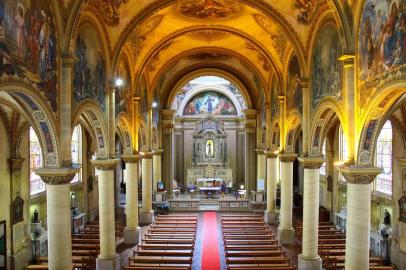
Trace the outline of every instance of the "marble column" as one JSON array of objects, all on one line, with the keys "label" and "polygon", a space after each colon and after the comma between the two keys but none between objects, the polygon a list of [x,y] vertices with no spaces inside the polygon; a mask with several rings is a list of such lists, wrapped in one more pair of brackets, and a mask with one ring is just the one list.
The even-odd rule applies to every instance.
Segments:
[{"label": "marble column", "polygon": [[355,108],[357,108],[356,99],[355,92],[356,94],[355,85],[355,64],[354,66],[355,55],[351,54],[345,54],[338,59],[343,62],[344,69],[343,70],[343,100],[346,120],[343,124],[344,134],[347,144],[346,142],[347,149],[346,150],[347,160],[345,160],[345,164],[354,164],[355,160],[355,154],[357,147],[355,138],[359,138],[362,127],[362,125],[356,123],[356,112]]},{"label": "marble column", "polygon": [[125,176],[126,182],[126,219],[127,223],[124,232],[124,242],[127,244],[138,244],[140,240],[140,228],[138,225],[138,167],[139,155],[130,155],[128,156],[122,156],[123,159],[126,164]]},{"label": "marble column", "polygon": [[266,176],[266,154],[264,153],[264,149],[256,149],[257,155],[257,179],[263,179],[265,182]]},{"label": "marble column", "polygon": [[256,126],[257,118],[256,120],[257,111],[254,109],[246,109],[242,111],[244,112],[246,118],[245,129],[246,133],[245,140],[246,138],[245,145],[245,188],[247,196],[253,191],[254,191],[256,186],[255,181],[256,168],[255,167],[255,152],[256,143],[255,145],[256,137]]},{"label": "marble column", "polygon": [[60,146],[60,153],[62,165],[67,167],[71,166],[72,156],[71,149],[72,131],[72,92],[72,76],[73,66],[75,62],[75,57],[72,55],[62,55],[62,65],[61,69],[59,86],[60,86],[58,107],[59,117],[58,116],[60,133],[59,131]]},{"label": "marble column", "polygon": [[100,253],[96,261],[96,270],[115,270],[120,269],[120,258],[118,254],[116,254],[115,229],[115,224],[114,193],[114,171],[120,159],[98,159],[91,161],[92,163],[98,171],[99,199],[99,210],[100,244]]},{"label": "marble column", "polygon": [[370,230],[371,202],[371,183],[375,178],[381,172],[381,168],[371,167],[341,166],[336,168],[343,174],[347,182],[347,211],[346,236],[345,269],[358,270],[365,270],[369,269]]},{"label": "marble column", "polygon": [[147,225],[152,224],[154,215],[152,208],[152,152],[144,152],[141,154],[142,162],[142,211],[140,219],[140,225]]},{"label": "marble column", "polygon": [[319,170],[324,161],[321,157],[302,157],[298,159],[303,165],[304,169],[303,212],[303,225],[302,248],[302,252],[298,258],[298,270],[322,270],[322,261],[318,253],[318,234],[319,212],[319,180],[320,174]]},{"label": "marble column", "polygon": [[173,141],[174,121],[174,117],[176,114],[176,110],[171,109],[161,110],[162,119],[163,139],[163,166],[162,170],[163,174],[163,180],[165,189],[168,191],[168,196],[172,195],[172,181],[174,178],[174,146]]},{"label": "marble column", "polygon": [[54,270],[72,270],[72,257],[71,234],[71,219],[70,196],[70,183],[79,169],[67,168],[42,168],[35,171],[46,184],[47,206],[47,218],[48,240],[48,268]]},{"label": "marble column", "polygon": [[302,92],[302,119],[301,123],[302,127],[303,149],[303,155],[305,156],[308,154],[309,150],[309,136],[311,126],[310,123],[311,123],[310,108],[311,101],[309,87],[309,81],[306,77],[301,79],[300,84]]},{"label": "marble column", "polygon": [[156,149],[158,150],[153,150],[153,191],[156,192],[157,190],[157,183],[162,181],[162,156],[163,150],[161,149]]},{"label": "marble column", "polygon": [[278,165],[277,156],[273,151],[266,151],[266,164],[267,192],[267,207],[265,213],[265,221],[269,224],[277,224],[278,220],[277,218],[278,214],[276,211],[276,203],[277,181],[277,169]]},{"label": "marble column", "polygon": [[293,153],[287,154],[280,154],[279,156],[281,163],[281,170],[280,174],[281,180],[281,197],[280,220],[280,225],[278,229],[278,236],[280,244],[293,244],[295,236],[294,229],[292,226],[292,219],[293,197],[293,161],[296,159],[297,155]]}]

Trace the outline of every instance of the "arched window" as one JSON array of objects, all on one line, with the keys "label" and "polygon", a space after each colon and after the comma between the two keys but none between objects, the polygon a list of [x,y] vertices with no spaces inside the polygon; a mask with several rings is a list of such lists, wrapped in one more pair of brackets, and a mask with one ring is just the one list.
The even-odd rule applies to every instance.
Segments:
[{"label": "arched window", "polygon": [[[339,162],[344,162],[346,161],[348,157],[347,150],[347,144],[343,129],[341,124],[339,127]],[[346,181],[344,177],[340,172],[339,174],[339,179],[344,182]]]},{"label": "arched window", "polygon": [[41,146],[38,138],[33,128],[31,127],[30,126],[29,133],[29,145],[30,167],[30,194],[33,195],[37,194],[41,192],[45,191],[45,184],[40,177],[36,174],[35,174],[34,170],[42,167],[42,155]]},{"label": "arched window", "polygon": [[[323,162],[322,166],[320,168],[320,174],[325,176],[326,174],[326,162]],[[326,140],[325,138],[322,148],[322,154],[323,158],[326,158]]]},{"label": "arched window", "polygon": [[392,141],[393,137],[392,132],[392,124],[388,119],[385,123],[381,131],[377,140],[376,157],[375,161],[375,165],[383,169],[383,172],[377,176],[376,181],[374,188],[375,191],[391,195],[392,193]]},{"label": "arched window", "polygon": [[[74,129],[72,136],[71,150],[72,158],[72,163],[80,166],[82,159],[81,157],[82,153],[82,135],[81,126],[77,125]],[[81,168],[80,171],[76,174],[71,183],[73,183],[81,181]]]}]

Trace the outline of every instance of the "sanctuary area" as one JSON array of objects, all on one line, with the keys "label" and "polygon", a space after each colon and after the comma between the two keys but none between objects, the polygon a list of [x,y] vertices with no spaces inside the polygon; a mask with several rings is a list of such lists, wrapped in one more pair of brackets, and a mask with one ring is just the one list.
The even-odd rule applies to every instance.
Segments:
[{"label": "sanctuary area", "polygon": [[406,270],[406,0],[53,0],[0,0],[0,270],[50,269],[55,270],[250,270]]}]

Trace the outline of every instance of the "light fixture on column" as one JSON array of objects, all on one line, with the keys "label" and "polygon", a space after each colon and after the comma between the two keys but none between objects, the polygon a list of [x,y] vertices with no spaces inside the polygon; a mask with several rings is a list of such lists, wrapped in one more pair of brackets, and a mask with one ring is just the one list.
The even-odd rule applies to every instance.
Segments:
[{"label": "light fixture on column", "polygon": [[124,86],[123,85],[124,83],[123,79],[119,78],[118,77],[115,81],[115,86],[118,87]]},{"label": "light fixture on column", "polygon": [[155,102],[152,102],[152,108],[156,108],[158,106],[157,102],[153,101]]}]

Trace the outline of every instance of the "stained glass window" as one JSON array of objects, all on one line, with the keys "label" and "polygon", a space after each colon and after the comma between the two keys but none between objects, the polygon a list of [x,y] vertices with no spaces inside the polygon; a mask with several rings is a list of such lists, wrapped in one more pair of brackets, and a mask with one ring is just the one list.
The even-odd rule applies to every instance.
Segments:
[{"label": "stained glass window", "polygon": [[[322,166],[320,168],[320,174],[322,175],[326,175],[326,162],[323,162]],[[326,141],[325,139],[322,147],[322,154],[323,158],[326,158]]]},{"label": "stained glass window", "polygon": [[380,133],[377,141],[376,158],[375,160],[376,166],[382,168],[383,172],[377,176],[375,186],[376,191],[391,195],[392,193],[392,126],[389,120],[385,122],[385,123]]},{"label": "stained glass window", "polygon": [[29,135],[29,144],[30,166],[30,194],[33,195],[37,194],[41,192],[45,191],[45,184],[42,180],[34,171],[35,169],[43,167],[42,166],[42,155],[41,146],[38,138],[33,128],[31,127],[30,126]]},{"label": "stained glass window", "polygon": [[[81,147],[82,147],[81,140],[82,136],[81,127],[80,125],[77,125],[74,129],[72,136],[71,150],[72,156],[72,164],[80,166],[81,162],[81,152],[82,154]],[[81,181],[81,168],[80,171],[76,174],[71,183],[73,183]]]}]

